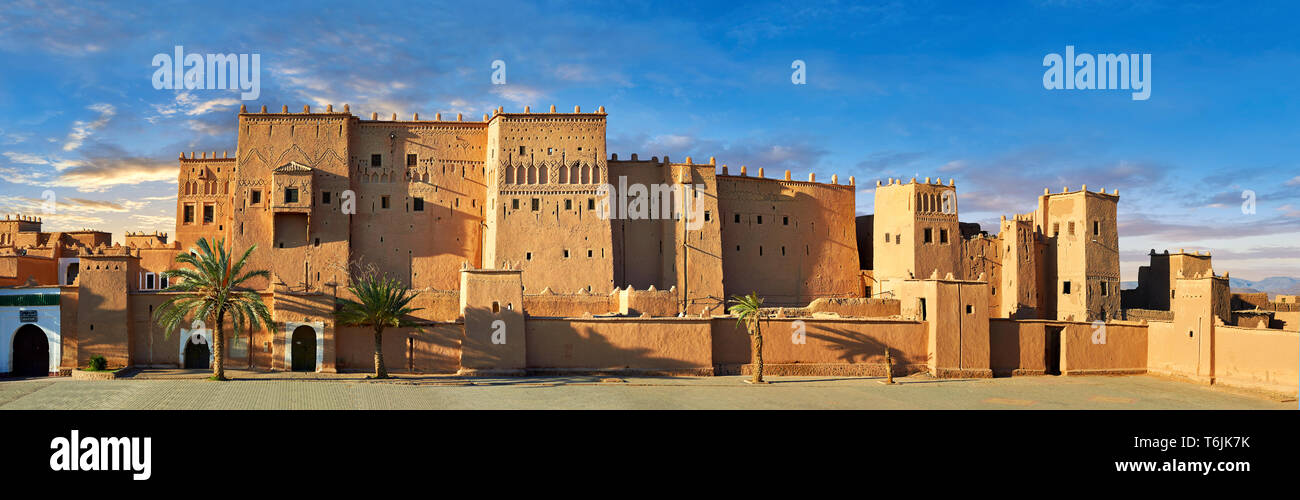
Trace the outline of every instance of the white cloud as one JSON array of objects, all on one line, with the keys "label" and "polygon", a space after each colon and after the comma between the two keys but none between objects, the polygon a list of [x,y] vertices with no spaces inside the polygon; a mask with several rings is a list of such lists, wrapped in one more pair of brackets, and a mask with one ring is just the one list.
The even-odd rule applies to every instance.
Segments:
[{"label": "white cloud", "polygon": [[95,120],[91,122],[87,122],[80,120],[75,121],[73,125],[73,130],[68,135],[63,145],[63,151],[73,151],[81,147],[85,139],[104,126],[116,113],[116,109],[112,105],[104,103],[97,103],[86,108],[95,111],[99,113],[99,117]]}]

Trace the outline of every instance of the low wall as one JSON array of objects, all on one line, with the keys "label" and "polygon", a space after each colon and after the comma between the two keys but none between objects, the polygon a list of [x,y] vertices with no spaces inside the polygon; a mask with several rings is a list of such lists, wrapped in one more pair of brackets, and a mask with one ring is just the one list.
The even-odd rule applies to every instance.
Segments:
[{"label": "low wall", "polygon": [[[837,375],[884,376],[884,348],[889,346],[895,375],[902,375],[925,371],[928,351],[928,332],[925,322],[905,320],[819,318],[815,319],[777,318],[762,321],[765,373],[776,375]],[[720,374],[749,373],[752,351],[751,338],[733,317],[716,317],[712,320],[713,360]],[[797,326],[803,326],[803,343],[796,343]]]},{"label": "low wall", "polygon": [[1045,355],[1046,351],[1046,321],[1038,321],[1034,322],[999,318],[990,319],[990,363],[994,376],[1029,375],[1040,375],[1045,373],[1046,367]]},{"label": "low wall", "polygon": [[1189,336],[1187,332],[1178,330],[1173,323],[1163,322],[1148,322],[1148,353],[1147,366],[1149,372],[1167,375],[1176,375],[1190,377],[1194,377],[1197,372],[1198,355],[1200,347],[1197,339]]},{"label": "low wall", "polygon": [[1113,323],[1105,324],[1104,337],[1098,328],[1086,323],[1075,323],[1066,326],[1062,334],[1061,347],[1062,356],[1061,365],[1062,375],[1108,374],[1126,374],[1145,373],[1147,369],[1148,349],[1148,334],[1146,325]]},{"label": "low wall", "polygon": [[549,293],[534,295],[527,295],[523,297],[525,310],[529,316],[538,317],[580,318],[586,314],[597,315],[613,313],[618,311],[618,298],[617,294],[605,295],[601,294],[593,295],[570,294],[562,295]]},{"label": "low wall", "polygon": [[1296,394],[1300,377],[1300,333],[1226,326],[1217,326],[1215,330],[1215,383],[1241,387]]},{"label": "low wall", "polygon": [[1131,321],[1139,321],[1143,320],[1152,321],[1173,321],[1174,317],[1172,311],[1168,310],[1132,309],[1123,309],[1124,319]]},{"label": "low wall", "polygon": [[711,321],[703,318],[531,318],[526,321],[526,364],[528,373],[584,373],[631,372],[651,374],[710,375],[714,374],[711,345]]},{"label": "low wall", "polygon": [[[382,337],[385,367],[390,373],[455,373],[460,367],[460,343],[464,325],[460,323],[445,322],[422,326],[419,331],[413,328],[386,328]],[[336,368],[342,371],[374,371],[374,338],[373,329],[369,327],[338,327],[335,331],[335,344]]]},{"label": "low wall", "polygon": [[895,299],[867,298],[818,298],[810,303],[806,309],[811,313],[826,312],[835,313],[843,317],[881,318],[901,315],[900,302]]},{"label": "low wall", "polygon": [[1123,322],[1110,322],[1105,325],[1105,343],[1094,343],[1095,328],[1091,323],[1043,320],[1018,320],[997,318],[990,320],[990,363],[995,376],[1026,375],[1041,375],[1047,372],[1047,337],[1049,329],[1060,331],[1060,346],[1059,368],[1064,375],[1145,373],[1148,361],[1147,325]]}]

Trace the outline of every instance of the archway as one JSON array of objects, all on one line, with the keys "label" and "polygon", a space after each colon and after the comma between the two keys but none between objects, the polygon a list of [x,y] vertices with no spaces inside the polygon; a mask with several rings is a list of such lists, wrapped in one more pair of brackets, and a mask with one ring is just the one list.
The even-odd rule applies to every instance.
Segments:
[{"label": "archway", "polygon": [[48,376],[50,372],[49,365],[49,345],[46,334],[41,328],[31,324],[25,324],[16,331],[13,337],[11,374],[15,376]]},{"label": "archway", "polygon": [[192,337],[186,344],[184,354],[184,367],[187,369],[206,369],[210,368],[210,361],[211,353],[207,341],[196,342],[196,338]]},{"label": "archway", "polygon": [[316,371],[316,331],[310,326],[303,325],[296,328],[293,332],[291,338],[291,354],[292,360],[291,371],[305,371],[312,372]]}]

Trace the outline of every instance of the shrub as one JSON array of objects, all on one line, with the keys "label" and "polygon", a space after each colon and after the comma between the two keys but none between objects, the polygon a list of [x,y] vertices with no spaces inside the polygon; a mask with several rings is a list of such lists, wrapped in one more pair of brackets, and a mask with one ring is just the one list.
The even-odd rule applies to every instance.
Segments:
[{"label": "shrub", "polygon": [[91,357],[88,364],[87,369],[93,371],[103,371],[107,369],[107,364],[106,360],[103,356],[97,355]]}]

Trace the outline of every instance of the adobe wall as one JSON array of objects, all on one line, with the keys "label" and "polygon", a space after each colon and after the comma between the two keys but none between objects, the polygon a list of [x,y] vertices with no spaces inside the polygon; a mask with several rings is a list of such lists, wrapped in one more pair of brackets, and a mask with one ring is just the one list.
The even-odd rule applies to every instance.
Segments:
[{"label": "adobe wall", "polygon": [[628,371],[642,373],[689,375],[712,375],[711,320],[698,318],[673,318],[561,319],[535,318],[527,321],[527,366],[530,373]]},{"label": "adobe wall", "polygon": [[1259,389],[1296,395],[1300,381],[1300,333],[1224,326],[1216,326],[1215,331],[1215,383],[1226,385]]},{"label": "adobe wall", "polygon": [[1063,375],[1081,375],[1098,374],[1109,375],[1145,373],[1147,369],[1148,351],[1147,327],[1139,324],[1125,324],[1109,322],[1104,325],[1104,341],[1097,327],[1088,323],[1076,323],[1066,326],[1062,334],[1061,345],[1061,369]]},{"label": "adobe wall", "polygon": [[[928,326],[924,322],[900,319],[830,319],[771,318],[761,323],[764,339],[765,373],[775,375],[884,376],[884,347],[890,348],[895,376],[926,371]],[[719,374],[751,373],[752,339],[733,317],[716,317],[712,320],[712,356]],[[800,325],[803,329],[803,343],[797,343]]]},{"label": "adobe wall", "polygon": [[680,309],[677,300],[677,291],[675,287],[669,290],[637,290],[629,288],[618,291],[618,313],[627,316],[675,316]]},{"label": "adobe wall", "polygon": [[23,255],[0,255],[0,286],[23,286],[33,279],[39,284],[59,284],[57,260],[49,258]]},{"label": "adobe wall", "polygon": [[524,309],[530,317],[582,317],[587,314],[593,315],[599,315],[617,312],[619,308],[618,297],[614,292],[610,294],[560,294],[548,293],[544,289],[542,294],[523,296]]},{"label": "adobe wall", "polygon": [[[382,336],[383,352],[386,370],[393,373],[456,373],[460,366],[460,345],[464,323],[448,322],[426,324],[419,328],[386,328]],[[342,371],[358,371],[369,372],[374,370],[374,329],[367,326],[337,328],[335,342],[337,357],[337,370]]]},{"label": "adobe wall", "polygon": [[990,360],[991,368],[995,376],[1028,375],[1041,375],[1046,373],[1046,331],[1047,321],[1019,320],[997,318],[990,320]]},{"label": "adobe wall", "polygon": [[721,224],[721,247],[724,292],[727,297],[755,292],[767,299],[767,304],[802,306],[819,297],[855,297],[861,295],[862,289],[857,274],[859,268],[854,216],[854,186],[742,176],[718,175],[718,208]]},{"label": "adobe wall", "polygon": [[[352,258],[365,264],[371,264],[415,287],[454,290],[459,287],[457,272],[466,261],[476,268],[482,265],[482,224],[485,214],[487,168],[485,163],[487,134],[487,123],[462,121],[426,121],[356,121],[349,146],[355,157],[348,181],[357,194],[357,214],[351,218]],[[380,165],[374,165],[371,161],[374,154],[380,155]]]},{"label": "adobe wall", "polygon": [[878,298],[819,298],[810,303],[805,309],[811,314],[822,313],[833,313],[843,317],[880,318],[901,315],[900,304],[898,299]]}]

